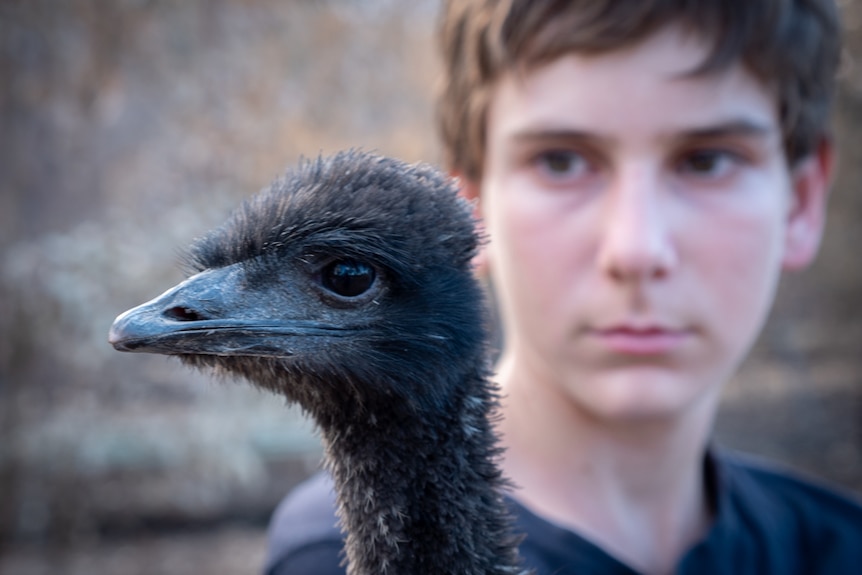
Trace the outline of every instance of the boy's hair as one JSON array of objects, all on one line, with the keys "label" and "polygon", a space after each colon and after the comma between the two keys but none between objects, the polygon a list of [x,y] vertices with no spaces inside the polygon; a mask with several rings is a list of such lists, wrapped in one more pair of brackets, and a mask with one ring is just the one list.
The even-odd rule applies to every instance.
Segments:
[{"label": "boy's hair", "polygon": [[830,105],[841,48],[840,30],[835,0],[446,0],[439,29],[444,62],[444,82],[438,104],[438,120],[449,168],[475,181],[482,176],[487,111],[497,79],[511,70],[529,70],[569,53],[598,54],[633,46],[666,25],[677,24],[710,42],[711,51],[693,74],[707,74],[741,62],[764,84],[773,88],[777,95],[785,152],[790,165],[810,154],[828,131]]}]

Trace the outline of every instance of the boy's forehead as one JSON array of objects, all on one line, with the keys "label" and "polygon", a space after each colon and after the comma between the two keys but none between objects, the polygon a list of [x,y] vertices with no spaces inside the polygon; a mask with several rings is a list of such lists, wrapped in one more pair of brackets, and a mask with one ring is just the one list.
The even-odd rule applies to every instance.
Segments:
[{"label": "boy's forehead", "polygon": [[662,129],[668,131],[705,129],[717,124],[749,124],[780,133],[777,95],[739,63],[708,74],[696,73],[711,47],[700,39],[671,26],[654,34],[641,43],[626,49],[595,55],[572,53],[530,70],[506,74],[498,84],[489,109],[489,128],[509,133],[527,130],[562,128],[612,132]]}]

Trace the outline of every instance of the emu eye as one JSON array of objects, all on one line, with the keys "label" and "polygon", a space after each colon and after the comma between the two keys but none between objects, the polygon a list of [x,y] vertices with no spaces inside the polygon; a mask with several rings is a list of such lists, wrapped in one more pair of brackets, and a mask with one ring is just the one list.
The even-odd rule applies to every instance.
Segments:
[{"label": "emu eye", "polygon": [[366,292],[372,285],[376,276],[374,269],[367,264],[350,259],[334,261],[323,268],[321,279],[323,287],[336,294],[345,297],[356,297]]}]

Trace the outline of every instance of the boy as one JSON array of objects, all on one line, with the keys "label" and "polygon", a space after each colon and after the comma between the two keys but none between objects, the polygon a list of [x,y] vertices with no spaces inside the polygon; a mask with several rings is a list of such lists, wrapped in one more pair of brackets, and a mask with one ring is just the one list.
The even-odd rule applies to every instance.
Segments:
[{"label": "boy", "polygon": [[[722,452],[708,443],[721,389],[752,344],[770,307],[781,269],[804,268],[814,257],[820,240],[834,157],[826,126],[839,47],[836,7],[828,0],[616,0],[466,0],[447,3],[441,28],[446,80],[439,114],[450,168],[473,199],[491,239],[485,256],[499,299],[505,342],[497,376],[504,396],[500,431],[506,449],[502,468],[518,487],[511,495],[526,565],[541,574],[678,573],[857,573],[862,563],[862,507],[851,500],[776,470]],[[340,541],[324,477],[307,482],[282,506],[272,525],[269,573],[338,573]]]}]

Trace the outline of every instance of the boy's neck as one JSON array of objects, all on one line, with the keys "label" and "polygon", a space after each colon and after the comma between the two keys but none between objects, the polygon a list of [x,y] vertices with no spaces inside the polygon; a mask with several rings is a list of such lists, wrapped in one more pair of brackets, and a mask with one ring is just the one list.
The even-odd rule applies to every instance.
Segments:
[{"label": "boy's neck", "polygon": [[499,375],[504,397],[500,430],[506,451],[504,470],[519,488],[513,495],[528,508],[554,523],[574,530],[633,568],[646,573],[671,572],[684,552],[705,534],[711,520],[704,479],[704,456],[718,398],[707,398],[674,420],[611,423],[583,413],[558,387],[535,381],[520,381],[525,377],[504,366]]}]

